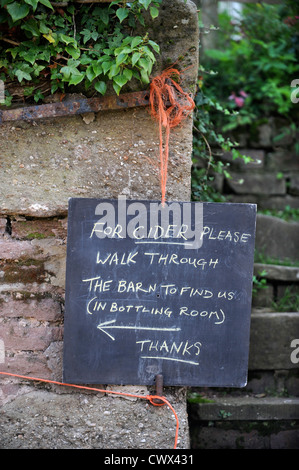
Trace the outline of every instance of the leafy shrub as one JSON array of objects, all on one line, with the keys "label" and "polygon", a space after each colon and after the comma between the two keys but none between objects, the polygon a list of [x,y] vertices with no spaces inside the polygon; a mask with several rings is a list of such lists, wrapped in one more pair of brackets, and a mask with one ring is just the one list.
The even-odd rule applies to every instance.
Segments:
[{"label": "leafy shrub", "polygon": [[0,0],[0,78],[5,82],[6,96],[6,105],[11,104],[12,98],[7,92],[10,82],[16,81],[25,87],[24,95],[38,101],[44,97],[39,84],[43,80],[48,81],[51,93],[58,91],[64,92],[69,86],[83,84],[86,90],[92,88],[103,95],[106,93],[108,80],[112,83],[114,89],[117,94],[134,77],[144,85],[149,83],[149,77],[156,59],[154,54],[159,52],[159,46],[146,35],[133,37],[131,33],[137,24],[144,25],[143,11],[149,10],[151,17],[157,18],[161,0],[135,0],[129,3],[114,1],[108,5],[68,3],[66,7],[54,6],[47,0]]},{"label": "leafy shrub", "polygon": [[[206,50],[204,54],[207,58],[205,66],[215,68],[218,73],[218,80],[207,79],[206,86],[207,95],[218,99],[222,105],[231,110],[239,111],[237,115],[231,115],[225,124],[223,130],[229,130],[241,125],[254,123],[258,119],[278,115],[290,117],[291,114],[297,111],[290,98],[292,80],[298,77],[299,71],[299,65],[297,59],[299,48],[298,34],[299,16],[292,16],[292,2],[286,2],[286,5],[249,4],[245,6],[241,21],[233,22],[227,13],[219,14],[219,46],[215,49]],[[223,125],[223,121],[219,125]]]},{"label": "leafy shrub", "polygon": [[233,160],[240,158],[247,164],[251,159],[237,150],[238,144],[227,137],[228,132],[241,126],[254,127],[258,122],[262,122],[270,116],[284,116],[289,124],[275,139],[277,143],[284,135],[296,132],[296,105],[290,100],[292,89],[290,83],[299,76],[299,66],[297,60],[299,47],[298,34],[299,18],[296,14],[297,2],[293,0],[288,0],[282,5],[249,4],[245,6],[242,20],[234,23],[227,13],[219,14],[218,45],[216,49],[208,49],[202,54],[199,75],[199,85],[196,100],[197,109],[195,114],[192,180],[192,196],[194,200],[211,201],[224,201],[225,197],[217,190],[215,182],[218,175],[229,178],[229,164],[223,162],[221,157],[224,152],[231,151]]}]

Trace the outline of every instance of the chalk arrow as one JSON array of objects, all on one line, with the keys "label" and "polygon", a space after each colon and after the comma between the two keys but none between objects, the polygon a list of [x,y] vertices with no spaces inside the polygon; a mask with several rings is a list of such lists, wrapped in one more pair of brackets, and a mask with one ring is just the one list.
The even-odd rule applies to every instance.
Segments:
[{"label": "chalk arrow", "polygon": [[180,331],[180,328],[158,328],[152,327],[132,326],[120,326],[114,325],[114,324],[116,320],[111,320],[105,322],[98,325],[97,328],[106,334],[107,334],[114,342],[115,338],[105,330],[110,329],[123,329],[140,330],[161,331]]}]

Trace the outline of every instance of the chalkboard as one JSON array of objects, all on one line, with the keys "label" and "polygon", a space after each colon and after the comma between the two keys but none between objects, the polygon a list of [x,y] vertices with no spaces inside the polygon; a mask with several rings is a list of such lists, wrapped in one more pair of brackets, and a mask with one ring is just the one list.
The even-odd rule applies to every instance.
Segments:
[{"label": "chalkboard", "polygon": [[162,204],[158,201],[134,201],[121,197],[116,200],[73,198],[69,200],[68,224],[63,374],[65,382],[83,384],[154,384],[157,374],[163,374],[163,385],[176,386],[243,387],[247,381],[256,209],[253,204],[174,202]]}]

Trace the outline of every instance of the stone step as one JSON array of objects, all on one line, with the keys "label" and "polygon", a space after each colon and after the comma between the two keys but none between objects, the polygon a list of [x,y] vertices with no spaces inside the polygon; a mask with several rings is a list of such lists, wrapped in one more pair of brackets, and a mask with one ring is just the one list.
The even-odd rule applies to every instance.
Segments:
[{"label": "stone step", "polygon": [[295,420],[299,419],[299,397],[286,398],[272,397],[268,397],[260,398],[252,396],[240,396],[236,397],[227,395],[221,396],[208,397],[213,402],[197,403],[193,403],[189,404],[189,413],[193,420],[208,421],[249,421],[288,420]]},{"label": "stone step", "polygon": [[292,362],[291,355],[293,351],[291,344],[293,340],[299,338],[299,312],[262,312],[260,313],[252,313],[251,318],[250,338],[249,365],[249,370],[267,370],[290,369],[298,369],[298,363]]},{"label": "stone step", "polygon": [[278,265],[259,263],[254,263],[254,273],[257,277],[261,272],[267,273],[263,277],[267,279],[267,280],[280,282],[299,283],[299,267],[284,266]]},{"label": "stone step", "polygon": [[266,257],[283,260],[287,259],[293,261],[299,261],[299,251],[298,247],[299,233],[299,223],[293,222],[287,222],[279,218],[261,214],[257,214],[256,231],[256,239],[255,243],[256,251]]}]

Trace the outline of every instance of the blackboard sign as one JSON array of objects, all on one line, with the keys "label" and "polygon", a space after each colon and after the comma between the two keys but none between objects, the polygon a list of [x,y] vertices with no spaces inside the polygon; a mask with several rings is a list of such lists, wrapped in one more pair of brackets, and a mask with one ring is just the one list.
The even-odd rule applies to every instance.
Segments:
[{"label": "blackboard sign", "polygon": [[156,375],[162,373],[164,385],[243,387],[247,380],[256,211],[256,205],[221,203],[175,202],[162,204],[158,201],[134,201],[121,197],[116,200],[74,198],[69,200],[64,345],[64,381],[69,383],[118,384],[154,384]]}]

